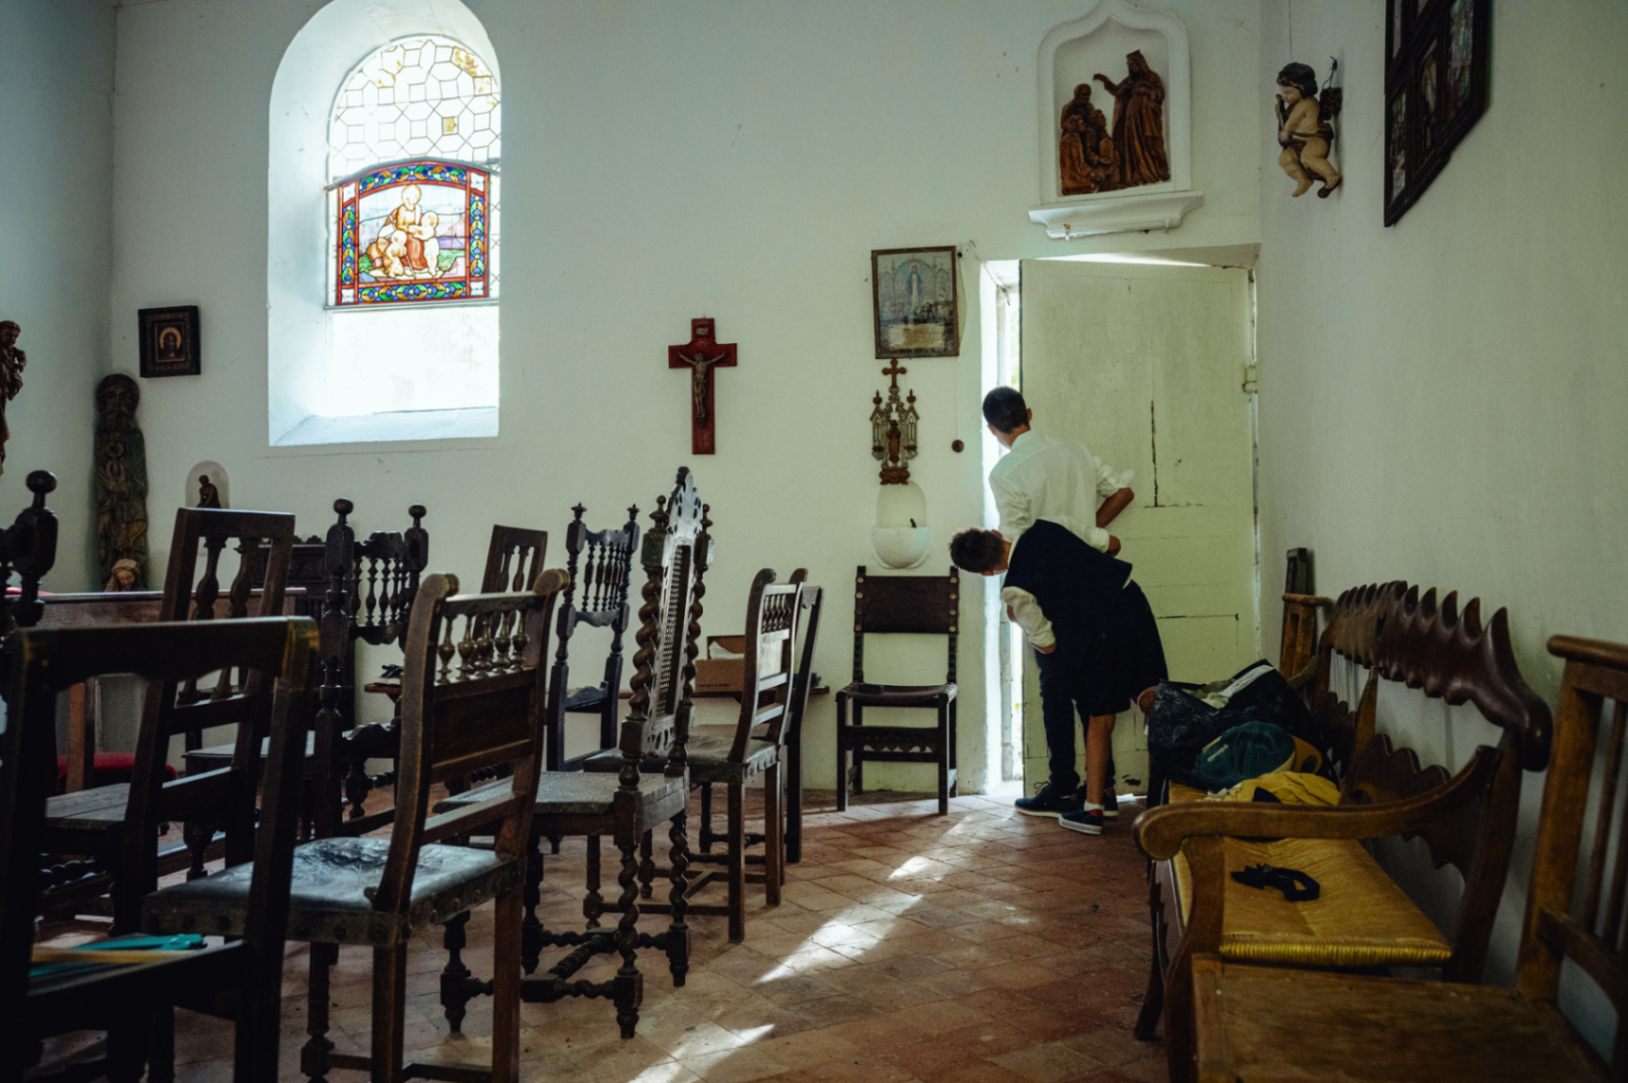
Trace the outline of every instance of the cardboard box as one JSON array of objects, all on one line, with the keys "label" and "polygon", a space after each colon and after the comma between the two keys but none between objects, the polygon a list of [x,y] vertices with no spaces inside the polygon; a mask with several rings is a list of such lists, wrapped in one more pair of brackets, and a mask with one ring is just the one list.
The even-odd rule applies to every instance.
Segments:
[{"label": "cardboard box", "polygon": [[725,658],[713,658],[714,646],[731,653],[743,655],[745,650],[745,636],[741,635],[707,636],[705,656],[696,661],[695,690],[696,694],[738,694],[742,688],[745,657]]}]

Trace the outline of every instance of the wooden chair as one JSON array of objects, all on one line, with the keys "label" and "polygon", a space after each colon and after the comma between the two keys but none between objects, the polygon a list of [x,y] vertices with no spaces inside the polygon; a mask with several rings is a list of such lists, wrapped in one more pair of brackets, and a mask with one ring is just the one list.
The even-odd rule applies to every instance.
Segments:
[{"label": "wooden chair", "polygon": [[[1565,664],[1513,988],[1355,975],[1295,972],[1205,957],[1194,961],[1196,1075],[1203,1081],[1270,1079],[1567,1081],[1628,1079],[1628,931],[1623,920],[1628,854],[1622,826],[1628,819],[1628,788],[1621,786],[1628,721],[1628,646],[1556,635],[1547,646]],[[1330,825],[1341,838],[1390,831],[1389,812],[1354,808]],[[1579,1028],[1594,1030],[1608,1057],[1598,1055]],[[1615,1013],[1614,1037],[1596,1008],[1606,1005]],[[1148,831],[1149,841],[1164,849],[1163,833]],[[1560,990],[1562,969],[1571,971],[1564,996]]]},{"label": "wooden chair", "polygon": [[[745,931],[745,884],[764,883],[766,904],[778,907],[785,876],[785,850],[783,796],[786,730],[794,676],[793,672],[801,589],[807,571],[798,568],[786,585],[776,586],[774,571],[765,568],[756,575],[748,598],[740,709],[734,726],[693,728],[687,751],[691,783],[709,794],[713,785],[725,786],[727,797],[725,851],[720,855],[703,850],[691,856],[692,864],[723,865],[722,874],[712,868],[690,879],[690,897],[720,877],[728,889],[725,905],[689,903],[690,914],[727,916],[729,941],[742,942]],[[749,854],[744,805],[747,782],[762,777],[765,807],[762,855]],[[747,864],[761,864],[761,872],[748,875]]]},{"label": "wooden chair", "polygon": [[[681,467],[671,495],[659,499],[641,548],[644,581],[628,715],[621,727],[618,772],[545,771],[536,787],[521,933],[521,958],[526,973],[521,996],[528,1002],[553,1002],[570,996],[612,999],[622,1038],[634,1036],[643,990],[643,976],[636,963],[639,948],[664,951],[675,985],[684,985],[690,949],[685,896],[688,863],[686,747],[706,569],[710,552],[710,522],[688,469]],[[544,870],[541,839],[587,837],[590,889],[583,911],[590,916],[585,931],[551,932],[536,916]],[[668,929],[658,934],[639,932],[638,850],[642,838],[663,822],[669,826],[671,888]],[[454,1030],[460,1027],[468,999],[487,991],[486,983],[473,979],[461,959],[467,914],[445,923],[449,960],[441,978],[444,1011]],[[600,928],[598,836],[610,835],[621,854],[617,926]],[[596,955],[618,954],[622,963],[610,981],[572,980]],[[482,799],[489,786],[447,798],[437,809],[452,813]],[[571,949],[561,960],[536,975],[544,947]],[[640,771],[641,765],[658,756],[665,759],[661,772]]]},{"label": "wooden chair", "polygon": [[546,531],[495,524],[492,528],[481,588],[481,593],[518,592],[529,589],[542,569],[547,550],[548,536]]},{"label": "wooden chair", "polygon": [[[23,632],[18,636],[9,724],[0,725],[0,1008],[8,1036],[0,1060],[0,1079],[14,1080],[26,1062],[37,1059],[39,1038],[78,1029],[109,1029],[110,1074],[118,1080],[139,1077],[148,1031],[159,1039],[152,1078],[166,1078],[165,1022],[171,1004],[226,1012],[236,1018],[234,1079],[276,1081],[284,940],[309,672],[317,636],[310,620],[248,619],[225,624],[173,623]],[[41,900],[37,856],[42,845],[46,802],[54,781],[52,732],[60,695],[75,683],[100,674],[132,674],[148,680],[152,698],[197,685],[207,673],[246,669],[247,677],[209,707],[255,721],[241,727],[235,762],[220,771],[166,782],[150,769],[138,777],[125,834],[138,854],[151,853],[160,818],[206,816],[225,826],[225,855],[249,884],[249,904],[232,941],[193,950],[142,954],[152,962],[29,972],[35,917]],[[255,729],[268,733],[270,753],[262,763]],[[164,907],[171,888],[148,897],[148,906]],[[265,774],[256,829],[256,778]]]},{"label": "wooden chair", "polygon": [[[79,856],[85,860],[55,869],[52,906],[101,890],[101,877],[111,873],[114,929],[127,932],[135,928],[140,898],[155,885],[160,860],[157,824],[171,820],[187,820],[186,840],[194,875],[199,874],[213,831],[209,820],[167,815],[149,819],[140,805],[164,782],[171,739],[180,735],[188,748],[198,748],[203,730],[249,722],[238,676],[223,670],[212,687],[200,687],[196,680],[149,686],[138,733],[132,780],[53,796],[47,803],[43,836],[46,853]],[[292,514],[228,509],[181,508],[177,511],[159,614],[160,622],[220,623],[218,618],[271,617],[282,613],[284,581],[293,534]],[[266,574],[257,599],[252,598],[251,562],[244,555],[264,548]],[[224,598],[221,593],[221,556],[232,543],[240,559]],[[237,762],[235,744],[229,762]]]},{"label": "wooden chair", "polygon": [[[959,572],[953,566],[946,576],[869,576],[861,565],[855,578],[854,659],[852,682],[836,692],[837,724],[837,810],[848,808],[849,762],[852,757],[852,786],[857,793],[863,791],[863,768],[866,761],[928,763],[937,765],[939,814],[947,814],[949,797],[957,791],[956,714],[956,682],[959,596]],[[906,685],[867,682],[864,664],[865,635],[901,633],[940,635],[946,637],[947,671],[942,684]],[[894,709],[929,709],[936,713],[936,726],[863,725],[863,712],[866,707]]]},{"label": "wooden chair", "polygon": [[[397,817],[390,838],[328,837],[305,844],[294,851],[289,936],[312,943],[308,1040],[302,1052],[302,1070],[315,1078],[341,1067],[370,1070],[375,1080],[398,1080],[412,1075],[452,1080],[489,1078],[481,1066],[404,1065],[405,963],[414,931],[495,898],[493,1079],[518,1079],[519,894],[541,752],[548,622],[565,573],[544,571],[530,593],[459,595],[455,576],[427,575],[413,604],[405,646]],[[370,1058],[337,1053],[327,1036],[330,974],[341,945],[368,946],[373,950],[373,1034]],[[231,871],[170,890],[163,906],[147,907],[148,928],[159,933],[205,927],[235,933],[251,900],[247,878]],[[512,773],[455,812],[428,818],[431,787],[477,768],[502,765]],[[484,825],[496,825],[496,845],[487,851],[444,843]]]},{"label": "wooden chair", "polygon": [[[628,521],[620,529],[590,530],[584,521],[585,507],[580,503],[573,507],[573,519],[566,532],[567,571],[573,577],[558,618],[556,655],[550,682],[546,751],[547,767],[550,771],[577,769],[594,752],[614,749],[623,663],[623,638],[629,621],[628,596],[631,566],[639,537],[636,505],[628,507]],[[569,704],[569,650],[578,624],[609,629],[610,639],[597,701],[579,708]],[[598,748],[575,758],[565,755],[567,713],[596,713],[600,719]]]},{"label": "wooden chair", "polygon": [[823,589],[805,582],[800,597],[801,615],[799,619],[802,643],[789,706],[785,740],[787,769],[785,778],[787,818],[785,832],[787,865],[800,863],[802,834],[802,764],[801,749],[803,722],[812,688],[814,651],[823,603]]},{"label": "wooden chair", "polygon": [[1334,604],[1331,598],[1307,594],[1285,593],[1282,597],[1284,608],[1278,670],[1292,683],[1303,684],[1316,664],[1319,620],[1326,619]]}]

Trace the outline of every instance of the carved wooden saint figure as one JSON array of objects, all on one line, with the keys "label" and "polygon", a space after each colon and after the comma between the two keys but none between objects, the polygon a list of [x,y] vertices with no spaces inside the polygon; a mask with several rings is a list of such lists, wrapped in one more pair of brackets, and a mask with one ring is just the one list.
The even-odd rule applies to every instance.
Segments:
[{"label": "carved wooden saint figure", "polygon": [[1163,105],[1165,94],[1162,79],[1152,71],[1142,53],[1137,49],[1126,56],[1128,75],[1117,84],[1101,73],[1093,75],[1115,98],[1112,139],[1117,161],[1113,174],[1115,178],[1114,188],[1127,188],[1170,180],[1170,174],[1163,133]]},{"label": "carved wooden saint figure", "polygon": [[4,319],[0,324],[0,473],[4,473],[5,445],[9,438],[9,425],[5,416],[6,404],[15,398],[22,388],[22,375],[26,365],[26,353],[15,345],[20,334],[20,325],[14,321]]},{"label": "carved wooden saint figure", "polygon": [[95,393],[97,416],[94,444],[98,561],[103,582],[115,579],[116,565],[122,560],[135,561],[137,590],[142,586],[147,554],[147,514],[145,506],[147,487],[144,439],[134,419],[140,390],[131,376],[115,373],[100,380]]},{"label": "carved wooden saint figure", "polygon": [[1076,85],[1074,97],[1062,110],[1059,161],[1061,177],[1061,193],[1065,195],[1085,194],[1110,190],[1114,187],[1116,154],[1104,114],[1090,103],[1092,87],[1087,83]]},{"label": "carved wooden saint figure", "polygon": [[197,506],[201,508],[209,508],[220,509],[222,505],[218,487],[212,483],[208,475],[200,475],[198,480],[199,486],[199,500]]},{"label": "carved wooden saint figure", "polygon": [[713,320],[709,318],[692,319],[692,340],[685,345],[669,346],[669,369],[690,368],[692,423],[692,454],[715,454],[714,382],[713,369],[736,366],[736,345],[716,343]]}]

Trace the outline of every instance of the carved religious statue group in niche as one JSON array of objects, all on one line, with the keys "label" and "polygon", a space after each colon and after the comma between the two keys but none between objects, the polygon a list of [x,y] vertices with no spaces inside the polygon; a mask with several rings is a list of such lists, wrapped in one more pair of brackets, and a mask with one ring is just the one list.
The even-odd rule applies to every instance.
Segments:
[{"label": "carved religious statue group in niche", "polygon": [[1091,103],[1092,87],[1088,82],[1077,85],[1072,99],[1064,107],[1060,121],[1059,164],[1062,195],[1078,195],[1113,191],[1170,180],[1170,171],[1165,146],[1163,121],[1164,85],[1159,75],[1152,71],[1140,50],[1127,54],[1127,76],[1117,83],[1099,72],[1093,76],[1115,100],[1111,128],[1102,111]]}]

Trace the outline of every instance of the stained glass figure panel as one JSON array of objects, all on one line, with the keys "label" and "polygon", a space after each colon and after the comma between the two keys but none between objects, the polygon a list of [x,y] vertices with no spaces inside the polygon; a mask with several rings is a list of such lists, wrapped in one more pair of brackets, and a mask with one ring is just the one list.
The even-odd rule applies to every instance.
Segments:
[{"label": "stained glass figure panel", "polygon": [[334,291],[331,302],[338,307],[381,304],[494,300],[497,296],[493,240],[495,228],[497,178],[491,171],[460,162],[420,159],[374,168],[342,181],[335,189]]}]

